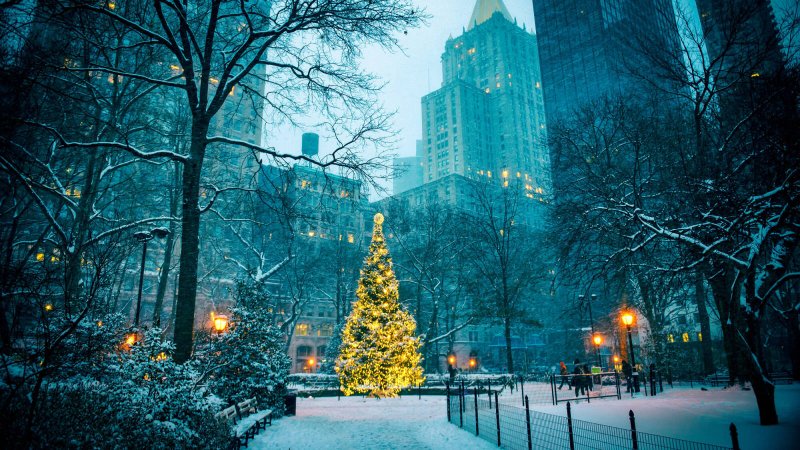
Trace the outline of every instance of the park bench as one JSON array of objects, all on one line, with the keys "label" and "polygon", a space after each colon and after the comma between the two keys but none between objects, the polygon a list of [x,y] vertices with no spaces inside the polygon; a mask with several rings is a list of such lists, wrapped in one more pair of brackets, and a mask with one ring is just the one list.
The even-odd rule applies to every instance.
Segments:
[{"label": "park bench", "polygon": [[257,402],[255,398],[252,398],[233,405],[224,409],[215,415],[220,419],[225,421],[231,425],[231,433],[232,439],[230,449],[238,449],[247,446],[250,439],[254,438],[259,431],[265,429],[267,424],[271,425],[272,415],[272,410],[268,409],[262,410],[257,410]]}]

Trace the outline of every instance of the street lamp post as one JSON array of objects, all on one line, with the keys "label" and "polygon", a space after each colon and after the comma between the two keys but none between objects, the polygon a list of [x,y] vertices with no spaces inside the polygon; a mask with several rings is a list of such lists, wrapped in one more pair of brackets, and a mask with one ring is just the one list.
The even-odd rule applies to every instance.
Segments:
[{"label": "street lamp post", "polygon": [[636,367],[633,344],[631,326],[634,321],[634,315],[629,312],[625,312],[622,316],[622,320],[625,325],[627,330],[628,341],[630,352],[631,365],[634,371],[633,379],[634,387],[634,392],[639,392],[638,371]]},{"label": "street lamp post", "polygon": [[147,247],[148,242],[155,237],[161,239],[165,237],[169,234],[169,230],[162,228],[155,228],[150,231],[143,231],[134,233],[134,238],[138,241],[142,243],[142,258],[141,262],[139,282],[137,299],[137,303],[134,321],[134,326],[138,327],[140,320],[142,295]]}]

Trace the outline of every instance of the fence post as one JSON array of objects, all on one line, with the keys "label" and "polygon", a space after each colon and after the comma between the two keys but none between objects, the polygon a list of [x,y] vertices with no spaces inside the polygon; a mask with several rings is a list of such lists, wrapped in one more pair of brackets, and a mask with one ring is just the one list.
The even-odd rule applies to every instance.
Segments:
[{"label": "fence post", "polygon": [[528,450],[532,450],[532,445],[531,424],[530,417],[529,400],[527,396],[525,396],[525,402],[526,416],[527,434]]},{"label": "fence post", "polygon": [[447,408],[447,415],[448,421],[450,424],[451,420],[451,405],[449,381],[445,383],[446,388]]},{"label": "fence post", "polygon": [[648,388],[647,390],[648,385],[648,381],[645,374],[644,385],[644,389],[645,395],[647,398],[648,394]]},{"label": "fence post", "polygon": [[555,386],[555,375],[551,375],[551,388],[553,401],[553,405],[557,405],[558,401],[557,394],[557,390]]},{"label": "fence post", "polygon": [[495,406],[497,434],[497,442],[498,448],[501,444],[501,440],[500,421],[499,406],[498,393],[496,392],[494,393],[495,399]]},{"label": "fence post", "polygon": [[488,391],[489,405],[490,411],[492,408],[492,390],[490,389]]},{"label": "fence post", "polygon": [[479,428],[478,407],[478,391],[476,388],[474,391],[474,397],[475,425],[475,432],[476,436],[479,436]]},{"label": "fence post", "polygon": [[740,448],[737,429],[734,423],[731,423],[729,427],[732,441],[732,449],[735,450],[740,450]]},{"label": "fence post", "polygon": [[460,427],[463,428],[463,411],[464,413],[463,406],[463,387],[462,385],[462,390],[459,394],[459,409]]},{"label": "fence post", "polygon": [[521,385],[521,394],[523,406],[525,403],[524,384],[524,379],[521,375],[520,377]]},{"label": "fence post", "polygon": [[621,400],[621,390],[619,372],[615,369],[614,373],[615,375],[615,381],[617,393],[618,400]]},{"label": "fence post", "polygon": [[573,428],[572,426],[571,405],[569,401],[567,403],[567,414],[568,430],[569,442],[570,450],[574,450],[575,447],[574,442]]},{"label": "fence post", "polygon": [[635,418],[634,414],[632,410],[629,410],[629,415],[631,427],[632,439],[632,446],[633,450],[638,450],[638,439],[636,429]]},{"label": "fence post", "polygon": [[[461,397],[463,398],[465,395],[465,383],[462,379],[461,384]],[[463,412],[466,412],[466,401],[464,398],[461,404]]]}]

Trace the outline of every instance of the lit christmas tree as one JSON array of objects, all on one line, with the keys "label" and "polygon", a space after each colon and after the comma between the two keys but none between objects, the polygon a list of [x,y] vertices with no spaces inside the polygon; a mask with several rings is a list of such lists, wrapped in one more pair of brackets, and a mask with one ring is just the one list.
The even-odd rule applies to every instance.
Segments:
[{"label": "lit christmas tree", "polygon": [[368,255],[361,270],[356,302],[342,332],[342,344],[335,370],[339,374],[342,392],[346,395],[369,392],[371,397],[396,397],[400,389],[423,382],[419,339],[414,336],[416,325],[412,317],[399,305],[398,286],[382,231],[383,215],[379,213],[374,216],[373,236]]}]

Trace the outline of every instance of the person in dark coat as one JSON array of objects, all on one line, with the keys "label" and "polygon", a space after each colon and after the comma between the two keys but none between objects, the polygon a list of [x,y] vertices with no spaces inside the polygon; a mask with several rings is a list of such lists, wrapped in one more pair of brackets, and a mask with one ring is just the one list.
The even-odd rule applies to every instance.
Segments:
[{"label": "person in dark coat", "polygon": [[591,375],[591,371],[587,363],[583,365],[583,370],[586,375],[585,379],[585,383],[584,383],[588,391],[592,391],[593,387],[594,381]]},{"label": "person in dark coat", "polygon": [[586,387],[583,367],[577,358],[574,362],[573,379],[572,384],[575,390],[576,397],[585,393]]},{"label": "person in dark coat", "polygon": [[649,367],[649,378],[651,391],[651,395],[654,396],[656,395],[656,368],[655,363],[651,363]]},{"label": "person in dark coat", "polygon": [[626,379],[626,392],[630,392],[633,388],[633,369],[631,365],[626,360],[622,360],[622,371]]}]

